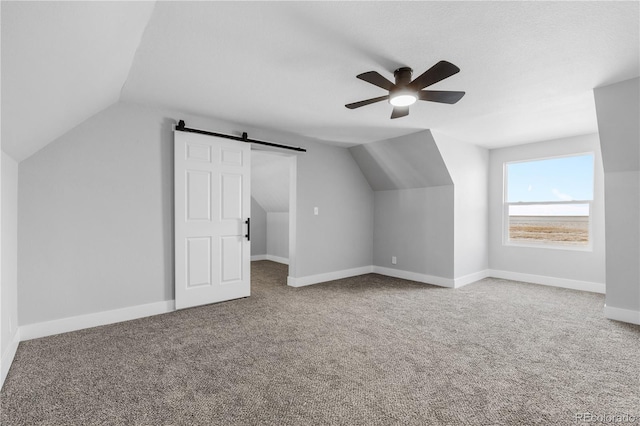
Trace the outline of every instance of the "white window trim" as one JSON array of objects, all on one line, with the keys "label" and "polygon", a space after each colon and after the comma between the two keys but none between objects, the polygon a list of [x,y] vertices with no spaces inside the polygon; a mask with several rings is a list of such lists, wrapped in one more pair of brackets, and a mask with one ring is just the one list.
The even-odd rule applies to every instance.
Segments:
[{"label": "white window trim", "polygon": [[[559,158],[574,157],[585,155],[592,155],[594,160],[594,182],[592,183],[595,187],[595,152],[580,152],[582,153],[566,154],[546,157],[521,160],[509,161],[503,163],[503,197],[502,240],[503,246],[533,248],[538,248],[558,250],[580,251],[593,252],[593,200],[550,201],[528,202],[511,202],[507,201],[508,189],[508,179],[507,166],[510,164],[538,161]],[[513,205],[569,205],[572,204],[589,204],[589,214],[588,231],[589,235],[588,244],[583,246],[571,245],[554,242],[535,242],[511,241],[509,237],[509,207]]]}]

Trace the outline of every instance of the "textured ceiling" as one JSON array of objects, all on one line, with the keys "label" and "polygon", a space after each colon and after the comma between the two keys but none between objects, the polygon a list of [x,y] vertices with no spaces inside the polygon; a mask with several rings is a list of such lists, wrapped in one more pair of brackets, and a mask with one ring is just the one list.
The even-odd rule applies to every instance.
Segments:
[{"label": "textured ceiling", "polygon": [[[639,2],[438,2],[171,2],[139,3],[58,2],[8,6],[2,2],[2,148],[22,157],[54,139],[74,125],[117,99],[186,111],[268,129],[277,129],[349,146],[431,129],[454,138],[492,148],[597,131],[592,88],[639,76]],[[431,88],[468,92],[456,106],[422,102],[413,106],[409,117],[389,121],[391,106],[384,102],[348,111],[343,104],[385,94],[383,90],[354,78],[360,73],[374,69],[391,79],[394,68],[410,65],[417,75],[443,58],[461,67],[461,72]]]}]

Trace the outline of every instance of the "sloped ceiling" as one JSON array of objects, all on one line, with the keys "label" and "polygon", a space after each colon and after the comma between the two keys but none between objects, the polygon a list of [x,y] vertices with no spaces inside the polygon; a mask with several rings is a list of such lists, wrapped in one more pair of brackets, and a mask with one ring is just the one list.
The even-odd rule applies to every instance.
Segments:
[{"label": "sloped ceiling", "polygon": [[431,132],[429,130],[388,140],[380,141],[349,148],[350,151],[371,187],[375,191],[431,187],[436,186],[451,185],[453,182]]},{"label": "sloped ceiling", "polygon": [[154,4],[150,2],[125,3],[117,2],[13,2],[3,1],[1,5],[2,21],[2,68],[1,72],[2,104],[2,149],[18,160],[24,159],[85,120],[118,100],[144,29],[149,20]]},{"label": "sloped ceiling", "polygon": [[289,212],[289,181],[290,159],[285,156],[256,150],[252,150],[251,161],[251,195],[266,212]]},{"label": "sloped ceiling", "polygon": [[[430,128],[455,138],[490,148],[597,131],[592,88],[639,76],[639,3],[631,2],[438,2],[157,2],[84,2],[2,3],[2,147],[20,160],[116,99],[153,106],[166,107],[268,129],[275,129],[349,146],[392,138]],[[412,106],[410,116],[389,121],[391,107],[385,101],[355,110],[345,109],[344,104],[384,94],[383,90],[354,78],[357,74],[374,69],[391,79],[394,68],[410,65],[417,75],[443,58],[461,67],[461,73],[434,85],[433,89],[467,91],[467,95],[455,106],[424,102]]]}]

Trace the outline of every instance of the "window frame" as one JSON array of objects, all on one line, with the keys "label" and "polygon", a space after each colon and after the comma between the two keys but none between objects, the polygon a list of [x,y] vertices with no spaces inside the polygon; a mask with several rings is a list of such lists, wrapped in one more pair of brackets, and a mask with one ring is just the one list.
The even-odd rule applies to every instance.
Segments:
[{"label": "window frame", "polygon": [[[577,157],[591,154],[593,162],[593,179],[592,183],[593,197],[595,200],[595,152],[590,151],[576,153],[566,154],[520,160],[508,161],[503,162],[503,184],[502,245],[512,247],[540,248],[558,250],[582,251],[593,252],[593,206],[594,200],[548,201],[526,202],[510,202],[507,200],[508,192],[508,165],[513,164],[539,161],[562,158]],[[588,222],[588,243],[585,245],[573,245],[547,241],[529,241],[511,240],[509,236],[509,206],[544,205],[571,205],[573,204],[587,204],[589,209]]]}]

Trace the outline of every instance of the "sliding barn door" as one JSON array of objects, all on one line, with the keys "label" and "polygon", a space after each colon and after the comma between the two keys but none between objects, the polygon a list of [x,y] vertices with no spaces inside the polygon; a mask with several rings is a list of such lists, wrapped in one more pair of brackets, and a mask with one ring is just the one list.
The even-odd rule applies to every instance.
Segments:
[{"label": "sliding barn door", "polygon": [[176,309],[184,308],[250,296],[250,243],[249,239],[250,193],[250,145],[242,142],[175,130],[174,178],[175,182],[175,291]]}]

